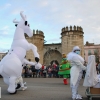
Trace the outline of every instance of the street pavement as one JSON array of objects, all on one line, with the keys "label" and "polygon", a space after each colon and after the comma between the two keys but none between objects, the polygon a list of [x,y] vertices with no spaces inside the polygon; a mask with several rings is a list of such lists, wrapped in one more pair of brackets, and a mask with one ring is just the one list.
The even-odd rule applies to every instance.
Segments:
[{"label": "street pavement", "polygon": [[[27,82],[27,88],[28,86],[27,90],[23,91],[19,90],[18,92],[17,90],[17,94],[12,95],[7,92],[7,85],[4,83],[2,78],[0,78],[1,95],[1,96],[0,100],[72,100],[71,98],[71,94],[70,85],[68,84],[69,85],[64,85],[63,82],[63,78],[24,78],[24,82]],[[83,78],[80,83],[79,89],[79,93],[83,96],[83,100],[88,100],[86,95],[85,94],[86,88],[82,86],[83,80]],[[100,100],[100,98],[96,99],[98,98],[94,98],[93,100]]]}]

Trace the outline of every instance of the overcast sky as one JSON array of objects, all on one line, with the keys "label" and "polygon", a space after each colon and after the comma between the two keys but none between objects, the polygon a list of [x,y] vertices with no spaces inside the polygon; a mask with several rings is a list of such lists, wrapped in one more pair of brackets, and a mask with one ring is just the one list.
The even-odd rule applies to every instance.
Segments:
[{"label": "overcast sky", "polygon": [[44,32],[45,38],[48,44],[51,43],[61,43],[60,36],[61,38],[61,29],[64,27],[72,25],[71,26],[77,25],[75,26],[80,26],[83,28],[84,34],[84,44],[88,41],[96,44],[100,44],[100,4],[100,0],[0,0],[0,52],[5,52],[10,49],[10,48],[15,30],[15,27],[13,22],[12,22],[15,17],[18,20],[22,19],[21,18],[19,13],[21,12],[19,11],[24,11],[24,13],[27,17],[28,20],[30,24],[31,29],[40,30]]}]

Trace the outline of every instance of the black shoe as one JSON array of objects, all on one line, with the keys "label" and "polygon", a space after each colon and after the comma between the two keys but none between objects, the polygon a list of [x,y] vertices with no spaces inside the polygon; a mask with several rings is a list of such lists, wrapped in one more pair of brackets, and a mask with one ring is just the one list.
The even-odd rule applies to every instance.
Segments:
[{"label": "black shoe", "polygon": [[16,89],[18,89],[22,86],[19,84],[18,84],[17,85]]}]

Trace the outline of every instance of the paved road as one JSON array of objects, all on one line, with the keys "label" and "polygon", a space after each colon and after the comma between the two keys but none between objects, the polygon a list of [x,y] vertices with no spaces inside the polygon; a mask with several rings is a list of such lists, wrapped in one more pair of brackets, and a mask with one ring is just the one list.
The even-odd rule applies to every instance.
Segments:
[{"label": "paved road", "polygon": [[[68,85],[63,85],[62,80],[64,79],[60,78],[24,78],[24,81],[28,82],[27,83],[27,87],[29,88],[25,91],[18,91],[17,94],[13,95],[10,95],[7,91],[7,85],[5,84],[4,83],[1,77],[0,80],[1,91],[2,89],[1,94],[1,98],[0,100],[72,100],[71,97],[71,93],[70,86]],[[83,81],[82,79],[80,85],[79,90],[80,94],[84,97],[83,100],[88,100],[85,94],[85,92],[86,88],[82,86]],[[100,98],[98,99],[92,99],[95,100],[100,100]]]}]

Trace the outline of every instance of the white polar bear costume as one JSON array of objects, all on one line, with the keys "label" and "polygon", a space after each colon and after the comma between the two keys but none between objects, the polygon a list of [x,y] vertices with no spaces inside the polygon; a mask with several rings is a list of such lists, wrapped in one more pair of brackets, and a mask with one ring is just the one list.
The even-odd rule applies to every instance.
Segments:
[{"label": "white polar bear costume", "polygon": [[3,77],[5,83],[9,85],[8,88],[8,92],[14,94],[12,93],[16,93],[16,79],[20,78],[22,73],[22,63],[26,54],[26,51],[30,50],[31,48],[35,57],[35,61],[38,62],[39,62],[39,55],[37,51],[37,47],[33,44],[32,43],[28,43],[28,42],[25,38],[24,34],[26,33],[29,37],[32,37],[33,35],[33,33],[29,26],[28,22],[26,18],[27,17],[23,15],[23,12],[20,12],[21,17],[22,19],[21,21],[13,20],[13,22],[17,24],[17,25],[14,36],[13,41],[11,47],[11,48],[6,56],[1,60],[0,65],[0,73]]},{"label": "white polar bear costume", "polygon": [[95,59],[95,55],[91,55],[88,57],[88,61],[86,73],[84,81],[83,86],[88,87],[100,88],[100,75],[97,75],[96,66]]},{"label": "white polar bear costume", "polygon": [[85,70],[87,68],[83,65],[84,63],[84,59],[77,53],[80,52],[80,48],[77,46],[75,46],[72,51],[73,52],[70,52],[67,56],[67,58],[71,65],[70,75],[71,75],[70,81],[70,85],[72,90],[72,99],[74,100],[79,99],[77,100],[82,99],[82,96],[78,94],[78,88],[80,80],[82,76],[82,70]]}]

